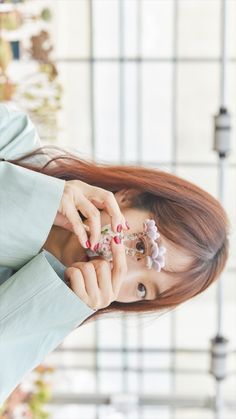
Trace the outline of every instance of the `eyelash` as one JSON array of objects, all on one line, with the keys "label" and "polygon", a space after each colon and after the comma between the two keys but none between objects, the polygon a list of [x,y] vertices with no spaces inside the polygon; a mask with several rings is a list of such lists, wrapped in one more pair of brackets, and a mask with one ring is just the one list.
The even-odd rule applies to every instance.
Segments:
[{"label": "eyelash", "polygon": [[[146,254],[146,244],[144,240],[140,238],[139,238],[136,244],[136,248],[137,248],[137,244],[141,241],[143,245],[144,249],[144,253],[142,254]],[[139,250],[138,248],[137,250]]]},{"label": "eyelash", "polygon": [[[146,245],[145,241],[141,238],[139,238],[136,244],[136,248],[137,246],[137,245],[140,241],[143,245],[144,251],[143,255],[144,254],[146,253]],[[137,287],[138,289],[141,284],[145,289],[145,295],[142,297],[140,298],[144,299],[145,299],[145,298],[147,295],[147,289],[143,283],[138,283],[138,287]],[[140,291],[139,288],[138,291]]]},{"label": "eyelash", "polygon": [[[144,284],[143,283],[139,283],[137,288],[139,288],[139,285],[142,285],[145,289],[145,295],[142,297],[140,298],[144,299],[145,299],[145,298],[147,295],[147,290]],[[140,291],[139,289],[138,291]]]}]

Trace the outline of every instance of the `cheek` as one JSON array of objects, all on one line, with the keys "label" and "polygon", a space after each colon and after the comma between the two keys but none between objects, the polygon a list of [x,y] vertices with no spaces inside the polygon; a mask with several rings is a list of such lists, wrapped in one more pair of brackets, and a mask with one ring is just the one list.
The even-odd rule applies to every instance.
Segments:
[{"label": "cheek", "polygon": [[125,278],[121,285],[116,301],[125,302],[131,302],[136,300],[137,298],[137,294],[135,293],[135,289],[137,285],[137,281],[126,279]]}]

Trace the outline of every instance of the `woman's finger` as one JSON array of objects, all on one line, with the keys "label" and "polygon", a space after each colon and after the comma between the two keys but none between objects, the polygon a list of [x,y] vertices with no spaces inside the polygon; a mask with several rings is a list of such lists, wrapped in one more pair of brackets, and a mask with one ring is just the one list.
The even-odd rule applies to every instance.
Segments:
[{"label": "woman's finger", "polygon": [[[98,282],[98,286],[107,294],[107,293],[111,295],[111,292],[115,298],[118,294],[122,283],[125,279],[128,270],[126,253],[125,252],[125,247],[122,242],[118,245],[112,238],[111,242],[112,258],[112,263],[100,257],[94,257],[89,263],[93,264],[97,273]],[[81,261],[77,263],[73,264],[73,266],[80,266]],[[88,262],[81,262],[87,266]],[[109,281],[106,280],[109,276]]]},{"label": "woman's finger", "polygon": [[[87,262],[76,262],[69,268],[65,272],[65,278],[69,278],[74,292],[83,299],[83,301],[93,309],[100,309],[109,306],[116,298],[119,292],[121,284],[124,281],[127,270],[126,259],[123,258],[124,248],[122,244],[118,245],[114,242],[112,243],[113,257],[113,266],[112,270],[109,262],[100,258]],[[84,281],[81,282],[81,277]]]},{"label": "woman's finger", "polygon": [[[77,266],[77,270],[79,266],[79,271],[81,272],[84,279],[84,283],[85,289],[89,299],[89,304],[93,309],[101,308],[103,298],[98,287],[97,274],[95,267],[92,262],[81,262],[73,264],[73,266]],[[104,261],[99,261],[102,262]]]},{"label": "woman's finger", "polygon": [[[74,233],[74,229],[72,224],[68,221],[67,217],[66,217],[58,211],[54,221],[54,225],[58,226],[66,230],[70,231]],[[85,230],[89,232],[90,230],[89,226],[85,225],[87,224],[82,223]]]},{"label": "woman's finger", "polygon": [[113,260],[112,261],[113,265],[112,272],[112,283],[114,295],[117,296],[119,292],[121,285],[124,280],[127,273],[128,268],[127,265],[127,260],[125,250],[125,246],[121,243],[119,244],[115,243],[114,239],[112,239],[111,242],[111,248],[113,256]]},{"label": "woman's finger", "polygon": [[[122,228],[122,225],[125,230],[129,229],[126,225],[124,216],[121,212],[117,201],[113,193],[98,187],[95,187],[78,180],[66,181],[66,184],[58,213],[53,223],[69,230],[73,229],[83,247],[86,248],[90,247],[94,249],[94,246],[101,240],[101,218],[99,209],[104,209],[111,218],[111,225],[115,233],[116,232],[120,232]],[[89,225],[90,236],[88,241],[88,237],[86,230],[88,231],[88,227],[83,227],[85,226],[80,217],[81,214],[86,218]],[[90,240],[90,246],[88,242]]]},{"label": "woman's finger", "polygon": [[80,216],[75,206],[72,201],[67,200],[67,201],[64,207],[65,207],[65,215],[69,221],[73,228],[73,230],[78,237],[79,240],[81,244],[84,248],[88,248],[86,244],[87,240],[88,242],[88,237],[84,227],[84,225]]},{"label": "woman's finger", "polygon": [[75,193],[74,202],[75,206],[87,219],[87,221],[89,225],[90,235],[89,239],[91,244],[91,248],[93,249],[96,244],[100,241],[101,237],[101,218],[99,210],[83,195],[78,194],[77,196]]},{"label": "woman's finger", "polygon": [[121,224],[123,229],[127,230],[126,221],[121,211],[118,203],[113,193],[108,191],[103,191],[104,198],[102,199],[98,199],[97,197],[91,198],[91,201],[100,209],[104,209],[111,218],[111,225],[114,232],[117,233],[117,228],[119,224]]},{"label": "woman's finger", "polygon": [[111,303],[114,299],[114,295],[113,290],[111,276],[111,263],[105,260],[97,260],[95,259],[92,261],[96,270],[98,286],[102,296],[103,296],[103,302],[105,307],[111,304]]},{"label": "woman's finger", "polygon": [[64,274],[65,278],[70,284],[71,289],[74,291],[76,295],[80,297],[87,305],[89,301],[89,297],[86,290],[83,275],[79,268],[71,267],[70,267],[66,269]]},{"label": "woman's finger", "polygon": [[97,303],[99,298],[98,289],[98,285],[96,271],[94,265],[90,262],[83,262],[80,267],[81,270],[85,279],[85,286],[87,294],[89,295],[91,299],[94,303],[95,304]]},{"label": "woman's finger", "polygon": [[[85,289],[89,299],[89,306],[95,309],[103,308],[108,306],[114,301],[115,297],[113,291],[111,277],[111,267],[109,262],[103,259],[99,258],[93,260],[89,262],[77,262],[73,264],[74,269],[79,269],[83,276],[84,280]],[[76,275],[75,274],[74,284],[77,280]],[[78,284],[74,288],[76,291],[78,288]]]}]

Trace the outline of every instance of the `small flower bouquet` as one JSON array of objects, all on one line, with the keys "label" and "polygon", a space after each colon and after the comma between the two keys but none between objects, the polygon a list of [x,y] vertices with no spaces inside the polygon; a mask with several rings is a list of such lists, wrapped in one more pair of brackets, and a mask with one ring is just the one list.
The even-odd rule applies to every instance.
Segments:
[{"label": "small flower bouquet", "polygon": [[32,371],[36,377],[32,383],[32,390],[23,390],[23,384],[18,385],[8,398],[0,409],[0,419],[17,419],[21,418],[36,419],[48,419],[50,416],[50,414],[44,410],[44,404],[48,402],[51,398],[52,394],[51,384],[46,380],[45,375],[54,371],[54,368],[49,367],[44,365],[40,365]]}]

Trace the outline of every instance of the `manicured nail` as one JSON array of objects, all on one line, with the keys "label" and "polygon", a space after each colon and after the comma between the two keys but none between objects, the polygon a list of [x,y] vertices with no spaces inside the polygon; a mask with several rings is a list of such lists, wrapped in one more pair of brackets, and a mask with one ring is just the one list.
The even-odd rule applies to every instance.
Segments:
[{"label": "manicured nail", "polygon": [[94,246],[93,250],[96,252],[99,246],[99,243],[98,243]]},{"label": "manicured nail", "polygon": [[120,240],[119,236],[114,236],[113,238],[116,244],[120,244],[121,242],[121,238]]},{"label": "manicured nail", "polygon": [[91,244],[89,240],[87,240],[86,243],[86,247],[89,248],[91,247]]},{"label": "manicured nail", "polygon": [[125,223],[127,228],[130,229],[130,227],[127,221]]},{"label": "manicured nail", "polygon": [[119,224],[117,227],[117,232],[119,232],[120,233],[122,229],[122,224]]}]

